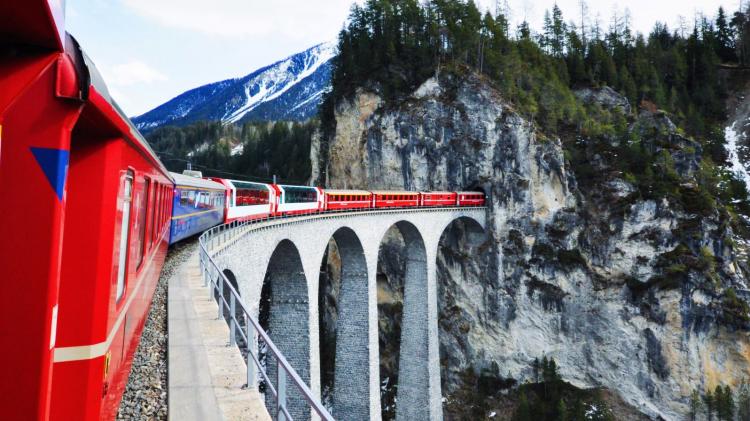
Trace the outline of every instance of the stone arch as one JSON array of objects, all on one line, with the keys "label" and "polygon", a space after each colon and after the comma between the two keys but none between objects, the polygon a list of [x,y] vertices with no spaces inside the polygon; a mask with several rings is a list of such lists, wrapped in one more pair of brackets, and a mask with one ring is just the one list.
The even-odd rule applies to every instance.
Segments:
[{"label": "stone arch", "polygon": [[[282,240],[276,247],[269,261],[262,289],[259,319],[275,345],[306,384],[310,385],[310,340],[308,287],[299,251],[290,240]],[[287,396],[288,409],[293,419],[310,419],[310,411],[308,405],[287,378],[288,391]],[[268,353],[266,359],[267,372],[275,388],[277,375],[277,361]],[[266,393],[266,404],[272,417],[276,418],[276,401],[270,393]]]},{"label": "stone arch", "polygon": [[[412,420],[429,419],[430,410],[432,386],[429,351],[428,294],[428,269],[425,242],[417,227],[408,221],[399,221],[393,225],[399,232],[403,240],[402,252],[404,281],[403,290],[403,305],[401,315],[401,329],[398,362],[398,388],[396,394],[396,420]],[[384,233],[380,243],[382,248],[386,237]]]},{"label": "stone arch", "polygon": [[440,232],[441,232],[437,246],[439,249],[445,246],[443,240],[453,227],[466,234],[459,239],[466,244],[467,242],[471,245],[478,245],[486,241],[487,233],[483,225],[478,221],[472,217],[468,216],[459,216],[446,224]]},{"label": "stone arch", "polygon": [[[438,336],[440,367],[440,378],[442,395],[446,398],[443,407],[443,411],[447,419],[460,419],[468,416],[462,399],[453,399],[463,390],[475,387],[479,376],[492,376],[491,372],[499,368],[490,364],[467,365],[467,361],[475,360],[468,341],[469,334],[481,321],[475,320],[472,309],[477,300],[486,300],[485,294],[497,288],[489,288],[485,281],[493,277],[493,270],[497,266],[489,263],[495,258],[492,247],[487,245],[488,234],[482,224],[475,219],[467,216],[463,216],[452,220],[443,227],[436,248],[435,262],[436,267]],[[483,291],[478,297],[470,295],[467,291]]]},{"label": "stone arch", "polygon": [[332,416],[341,419],[370,419],[370,393],[369,292],[367,263],[363,246],[357,234],[349,227],[342,227],[334,232],[328,244],[328,257],[336,263],[327,265],[332,268],[338,264],[338,274],[340,281],[336,297],[329,297],[335,300],[336,317],[335,328],[334,366],[333,375]]}]

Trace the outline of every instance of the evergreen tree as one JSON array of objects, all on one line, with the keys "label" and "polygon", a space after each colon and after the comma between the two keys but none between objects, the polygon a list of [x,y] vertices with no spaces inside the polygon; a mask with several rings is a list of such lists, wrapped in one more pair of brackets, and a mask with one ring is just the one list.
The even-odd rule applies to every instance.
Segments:
[{"label": "evergreen tree", "polygon": [[567,27],[564,21],[561,10],[555,2],[552,10],[551,31],[550,47],[552,55],[561,59],[565,51],[565,43],[567,32]]},{"label": "evergreen tree", "polygon": [[717,13],[716,24],[716,53],[722,61],[727,62],[734,61],[736,60],[733,29],[728,21],[724,10],[722,6],[720,6]]},{"label": "evergreen tree", "polygon": [[568,420],[567,411],[567,407],[563,399],[559,399],[556,406],[556,415],[557,413],[556,420],[559,421],[566,421]]},{"label": "evergreen tree", "polygon": [[727,385],[725,385],[722,396],[722,414],[725,420],[730,421],[734,420],[734,416],[736,409],[733,394],[730,387]]},{"label": "evergreen tree", "polygon": [[750,421],[750,386],[744,379],[740,386],[738,391],[737,406],[737,413],[739,421]]},{"label": "evergreen tree", "polygon": [[741,64],[746,65],[750,56],[750,26],[748,23],[748,18],[746,13],[739,11],[734,14],[729,26],[733,29],[735,36],[735,53]]},{"label": "evergreen tree", "polygon": [[700,413],[702,408],[702,404],[699,392],[695,389],[691,394],[689,406],[690,410],[689,415],[691,421],[696,421]]},{"label": "evergreen tree", "polygon": [[706,416],[708,421],[712,421],[713,419],[715,407],[715,399],[713,394],[709,389],[703,396],[703,400],[706,412]]},{"label": "evergreen tree", "polygon": [[532,421],[531,410],[528,399],[524,391],[521,391],[519,398],[519,403],[517,408],[513,417],[515,421]]},{"label": "evergreen tree", "polygon": [[535,381],[537,383],[541,382],[540,381],[541,364],[538,358],[537,359],[536,357],[532,363],[532,367],[534,375]]},{"label": "evergreen tree", "polygon": [[735,409],[734,402],[734,398],[732,395],[732,391],[728,386],[722,387],[717,385],[714,391],[714,404],[716,408],[716,419],[730,421],[734,419],[734,413]]}]

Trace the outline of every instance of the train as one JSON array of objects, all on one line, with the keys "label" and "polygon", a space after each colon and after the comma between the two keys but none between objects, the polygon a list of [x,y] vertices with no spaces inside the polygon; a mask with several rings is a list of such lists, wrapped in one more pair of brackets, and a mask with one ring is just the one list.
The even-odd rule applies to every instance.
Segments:
[{"label": "train", "polygon": [[176,181],[170,242],[172,244],[223,223],[336,211],[359,211],[371,209],[404,208],[416,207],[481,206],[485,204],[484,192],[472,191],[443,191],[435,192],[344,190],[324,189],[319,187],[262,183],[212,177],[204,178],[199,171],[186,171],[186,174],[172,174]]},{"label": "train", "polygon": [[169,243],[175,181],[149,145],[112,98],[96,67],[72,36],[65,32],[64,2],[56,0],[0,1],[0,193],[6,199],[0,209],[0,231],[3,235],[0,259],[0,358],[3,362],[0,377],[0,420],[110,420],[115,419]]},{"label": "train", "polygon": [[2,370],[0,377],[0,420],[115,420],[168,247],[222,223],[272,217],[336,211],[425,206],[481,206],[485,199],[482,192],[429,192],[334,190],[308,186],[260,183],[169,172],[144,138],[112,98],[98,70],[74,38],[65,32],[64,2],[57,0],[0,1],[0,134],[0,197],[9,199],[0,208],[0,232],[4,234],[0,259],[0,330]]}]

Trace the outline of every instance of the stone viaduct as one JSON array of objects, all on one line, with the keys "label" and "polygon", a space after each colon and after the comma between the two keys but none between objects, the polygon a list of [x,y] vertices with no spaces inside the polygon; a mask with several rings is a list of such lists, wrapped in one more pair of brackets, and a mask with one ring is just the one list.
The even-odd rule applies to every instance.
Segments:
[{"label": "stone viaduct", "polygon": [[[483,235],[486,222],[486,208],[419,208],[310,215],[258,224],[216,252],[214,259],[228,277],[237,283],[238,290],[246,306],[258,317],[262,286],[267,282],[270,290],[267,330],[272,340],[317,397],[321,395],[318,292],[321,265],[330,239],[335,240],[341,259],[341,284],[338,301],[338,313],[332,416],[342,420],[379,420],[381,416],[379,366],[377,289],[376,279],[379,249],[387,231],[394,226],[400,231],[405,243],[405,259],[404,297],[396,413],[399,420],[442,420],[437,294],[437,253],[441,236],[454,221],[461,219],[478,235]],[[309,408],[289,395],[289,406],[295,419],[310,419]],[[268,371],[273,377],[274,365],[269,363]]]}]

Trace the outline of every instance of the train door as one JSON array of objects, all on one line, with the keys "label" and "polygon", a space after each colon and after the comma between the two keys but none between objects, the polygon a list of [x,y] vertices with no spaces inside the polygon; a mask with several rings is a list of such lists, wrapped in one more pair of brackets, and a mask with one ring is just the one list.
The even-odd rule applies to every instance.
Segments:
[{"label": "train door", "polygon": [[127,260],[127,255],[120,255],[118,245],[127,244],[127,227],[124,236],[116,221],[125,215],[125,225],[129,224],[130,200],[117,200],[132,195],[132,173],[120,168],[122,139],[115,137],[110,129],[97,124],[85,108],[83,116],[72,130],[60,281],[58,327],[58,341],[56,345],[52,394],[50,409],[52,419],[69,419],[92,420],[101,417],[102,398],[108,396],[111,367],[119,364],[121,355],[110,352],[122,339],[114,327],[117,323],[116,305],[123,306],[127,296],[127,274],[121,272],[121,259]]}]

